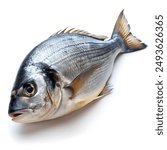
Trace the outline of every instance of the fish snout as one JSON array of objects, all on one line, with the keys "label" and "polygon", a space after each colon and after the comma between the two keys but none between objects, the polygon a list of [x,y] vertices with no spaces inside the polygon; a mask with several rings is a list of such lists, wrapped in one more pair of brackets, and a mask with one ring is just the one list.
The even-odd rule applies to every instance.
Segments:
[{"label": "fish snout", "polygon": [[14,118],[21,115],[22,114],[24,113],[22,111],[27,109],[28,107],[28,106],[25,102],[21,101],[21,99],[16,96],[17,95],[11,94],[11,98],[8,110],[8,113],[10,117]]}]

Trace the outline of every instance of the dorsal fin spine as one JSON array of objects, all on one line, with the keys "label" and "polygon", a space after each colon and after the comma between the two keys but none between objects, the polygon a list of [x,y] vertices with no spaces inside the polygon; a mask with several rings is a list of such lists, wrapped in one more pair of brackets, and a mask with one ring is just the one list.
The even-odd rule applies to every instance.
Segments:
[{"label": "dorsal fin spine", "polygon": [[95,38],[100,40],[104,40],[108,38],[108,37],[102,35],[98,35],[92,34],[86,31],[74,28],[71,28],[67,27],[67,28],[59,30],[59,31],[54,34],[49,37],[51,37],[61,34],[69,33],[73,33],[80,34]]}]

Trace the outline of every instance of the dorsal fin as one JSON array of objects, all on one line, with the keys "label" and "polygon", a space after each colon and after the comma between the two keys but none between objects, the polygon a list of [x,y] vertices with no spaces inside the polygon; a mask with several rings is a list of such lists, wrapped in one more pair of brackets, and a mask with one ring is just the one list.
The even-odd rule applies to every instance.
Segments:
[{"label": "dorsal fin", "polygon": [[60,30],[52,35],[49,37],[51,37],[55,36],[59,34],[70,33],[75,33],[84,35],[92,37],[100,40],[104,40],[108,38],[107,36],[102,35],[98,35],[92,34],[86,31],[74,28],[69,28],[68,26],[67,28]]}]

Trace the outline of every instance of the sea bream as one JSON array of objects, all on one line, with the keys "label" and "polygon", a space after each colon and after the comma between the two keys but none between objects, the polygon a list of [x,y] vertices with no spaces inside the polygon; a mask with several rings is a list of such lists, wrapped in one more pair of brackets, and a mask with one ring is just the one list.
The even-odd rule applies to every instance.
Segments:
[{"label": "sea bream", "polygon": [[122,10],[116,22],[111,38],[107,38],[106,36],[100,36],[92,34],[82,30],[78,30],[74,28],[68,28],[61,30],[44,41],[37,46],[26,56],[21,65],[16,78],[11,95],[11,99],[8,112],[13,121],[23,123],[37,122],[60,117],[70,113],[83,107],[93,101],[102,98],[110,93],[112,89],[108,82],[109,79],[112,73],[114,63],[116,58],[119,54],[137,51],[146,48],[146,45],[130,33],[130,28]]}]

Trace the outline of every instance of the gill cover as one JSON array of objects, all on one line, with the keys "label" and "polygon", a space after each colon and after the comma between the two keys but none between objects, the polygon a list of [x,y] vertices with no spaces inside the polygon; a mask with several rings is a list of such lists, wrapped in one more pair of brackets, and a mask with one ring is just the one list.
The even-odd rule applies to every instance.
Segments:
[{"label": "gill cover", "polygon": [[44,74],[44,78],[47,86],[46,87],[46,88],[49,98],[50,99],[54,109],[58,109],[58,108],[60,104],[62,95],[61,91],[62,85],[61,78],[58,73],[58,72],[53,69],[52,70],[49,66],[45,65],[42,70],[43,70]]}]

